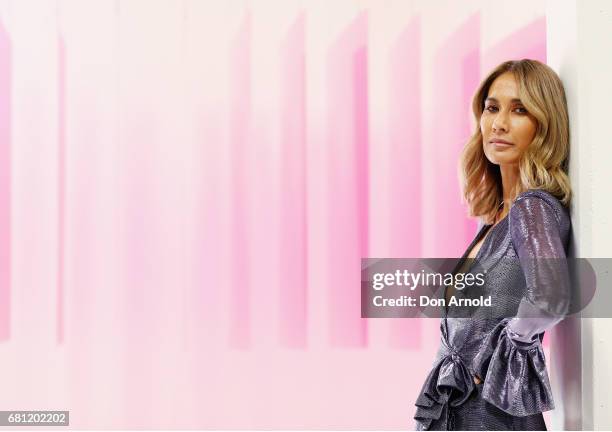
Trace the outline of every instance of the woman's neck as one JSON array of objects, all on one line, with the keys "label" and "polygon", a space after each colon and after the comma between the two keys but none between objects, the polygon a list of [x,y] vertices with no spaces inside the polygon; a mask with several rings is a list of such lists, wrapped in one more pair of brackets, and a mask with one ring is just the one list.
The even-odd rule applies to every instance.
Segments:
[{"label": "woman's neck", "polygon": [[497,218],[497,220],[501,220],[506,216],[510,209],[510,207],[516,196],[517,187],[520,180],[519,170],[518,165],[514,164],[512,165],[500,164],[500,170],[502,182],[502,191],[504,204],[503,209]]}]

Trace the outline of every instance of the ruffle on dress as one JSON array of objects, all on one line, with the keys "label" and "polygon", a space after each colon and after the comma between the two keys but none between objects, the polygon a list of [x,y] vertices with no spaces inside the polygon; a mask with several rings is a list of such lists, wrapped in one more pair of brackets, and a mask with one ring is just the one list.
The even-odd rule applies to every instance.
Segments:
[{"label": "ruffle on dress", "polygon": [[475,388],[473,376],[458,353],[449,350],[448,354],[441,358],[435,365],[427,377],[415,404],[417,408],[414,418],[419,422],[423,430],[429,430],[433,422],[443,418],[444,424],[448,423],[448,407],[456,407],[462,404],[468,399]]},{"label": "ruffle on dress", "polygon": [[529,344],[513,338],[513,333],[507,326],[510,319],[508,317],[498,324],[487,337],[472,364],[475,373],[484,380],[482,398],[510,415],[522,417],[535,414],[554,409],[554,401],[545,362],[545,358],[541,342],[542,334]]}]

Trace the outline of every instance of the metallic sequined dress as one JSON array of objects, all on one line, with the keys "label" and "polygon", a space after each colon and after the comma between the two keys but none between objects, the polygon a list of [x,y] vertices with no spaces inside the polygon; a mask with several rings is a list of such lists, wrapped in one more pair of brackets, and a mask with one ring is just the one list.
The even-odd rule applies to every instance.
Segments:
[{"label": "metallic sequined dress", "polygon": [[[565,261],[571,225],[568,210],[553,195],[541,190],[530,190],[519,195],[513,204],[507,216],[494,226],[486,225],[481,228],[464,255],[464,260],[472,248],[490,230],[473,262],[486,271],[485,284],[476,292],[457,293],[466,296],[492,295],[492,299],[502,301],[504,316],[469,318],[445,316],[441,320],[441,343],[431,370],[416,401],[416,430],[546,430],[542,412],[555,408],[541,341],[545,331],[561,320],[569,305],[569,282],[567,265]],[[472,380],[475,373],[484,380],[478,385]]]}]

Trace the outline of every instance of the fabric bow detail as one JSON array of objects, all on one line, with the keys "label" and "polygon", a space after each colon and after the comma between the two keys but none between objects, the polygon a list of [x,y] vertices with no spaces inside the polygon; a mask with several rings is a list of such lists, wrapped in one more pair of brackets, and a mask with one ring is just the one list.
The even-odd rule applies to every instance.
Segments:
[{"label": "fabric bow detail", "polygon": [[457,407],[464,403],[475,389],[475,385],[473,381],[472,375],[458,354],[454,352],[442,358],[433,368],[427,377],[425,382],[416,402],[417,410],[414,418],[422,424],[425,430],[429,429],[433,421],[440,419],[444,410],[446,404],[452,407]]}]

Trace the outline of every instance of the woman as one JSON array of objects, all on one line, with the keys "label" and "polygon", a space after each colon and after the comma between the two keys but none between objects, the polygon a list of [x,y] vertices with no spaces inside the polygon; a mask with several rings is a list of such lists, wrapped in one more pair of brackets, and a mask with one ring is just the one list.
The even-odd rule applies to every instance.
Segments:
[{"label": "woman", "polygon": [[479,126],[463,151],[461,165],[464,198],[468,203],[471,215],[480,217],[484,223],[458,264],[461,269],[473,258],[476,266],[487,275],[481,292],[458,291],[451,287],[446,290],[445,297],[487,294],[500,304],[494,317],[478,318],[451,318],[446,309],[441,324],[441,344],[433,366],[416,401],[416,430],[546,430],[542,412],[553,409],[554,405],[541,342],[545,331],[561,321],[569,306],[569,278],[565,260],[570,232],[569,205],[571,194],[569,180],[566,173],[569,148],[569,124],[565,95],[561,81],[551,68],[535,60],[507,61],[492,71],[481,84],[473,99],[472,108]]}]

